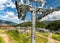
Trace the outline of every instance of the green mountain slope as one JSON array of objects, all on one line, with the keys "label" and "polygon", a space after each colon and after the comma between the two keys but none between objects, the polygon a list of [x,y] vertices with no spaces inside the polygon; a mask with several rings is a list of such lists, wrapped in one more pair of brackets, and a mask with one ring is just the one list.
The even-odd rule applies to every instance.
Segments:
[{"label": "green mountain slope", "polygon": [[[17,25],[18,26],[25,27],[30,26],[31,28],[32,24],[31,22],[25,22]],[[45,28],[45,24],[43,24],[43,23],[38,21],[37,23],[36,21],[36,27],[38,27]]]},{"label": "green mountain slope", "polygon": [[51,21],[46,27],[47,29],[54,30],[56,31],[60,29],[60,20],[55,20],[57,21]]}]

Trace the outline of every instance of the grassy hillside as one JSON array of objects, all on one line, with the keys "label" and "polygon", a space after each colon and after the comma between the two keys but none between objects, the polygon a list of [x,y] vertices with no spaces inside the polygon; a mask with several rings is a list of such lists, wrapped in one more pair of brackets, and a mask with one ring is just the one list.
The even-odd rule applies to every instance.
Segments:
[{"label": "grassy hillside", "polygon": [[0,37],[0,43],[5,43],[2,37]]}]

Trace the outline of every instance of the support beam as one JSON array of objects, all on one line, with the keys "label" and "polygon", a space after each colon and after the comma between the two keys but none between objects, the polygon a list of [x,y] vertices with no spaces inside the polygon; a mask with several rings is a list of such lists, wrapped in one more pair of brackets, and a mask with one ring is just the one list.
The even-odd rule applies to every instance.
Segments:
[{"label": "support beam", "polygon": [[31,35],[31,43],[35,43],[35,25],[36,21],[35,23],[36,18],[35,17],[36,13],[35,9],[32,13],[32,24]]}]

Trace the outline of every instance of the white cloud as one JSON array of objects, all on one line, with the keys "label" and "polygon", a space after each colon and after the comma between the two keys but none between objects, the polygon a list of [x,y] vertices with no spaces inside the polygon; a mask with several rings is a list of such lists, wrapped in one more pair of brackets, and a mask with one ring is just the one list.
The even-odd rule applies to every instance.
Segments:
[{"label": "white cloud", "polygon": [[6,16],[0,16],[0,17],[4,18],[8,18],[8,15],[4,15]]},{"label": "white cloud", "polygon": [[3,10],[8,7],[15,8],[15,4],[11,1],[13,0],[0,0],[0,10]]},{"label": "white cloud", "polygon": [[13,16],[14,18],[14,15],[15,17],[14,12],[7,12],[5,13],[11,17]]},{"label": "white cloud", "polygon": [[4,10],[5,8],[5,6],[4,5],[0,5],[0,10]]},{"label": "white cloud", "polygon": [[41,19],[41,21],[46,20],[60,20],[60,11],[53,11],[55,12],[51,13],[45,17]]},{"label": "white cloud", "polygon": [[9,0],[0,0],[0,4],[4,4]]},{"label": "white cloud", "polygon": [[11,1],[13,0],[9,0],[6,5],[8,7],[15,8],[15,4]]},{"label": "white cloud", "polygon": [[18,17],[15,15],[14,16],[14,12],[6,12],[5,14],[7,15],[0,16],[1,17],[5,19],[9,19],[7,20],[11,21],[14,20],[12,21],[16,20],[19,21]]},{"label": "white cloud", "polygon": [[[5,20],[14,21],[15,22],[16,21],[16,22],[21,22],[16,15],[14,15],[15,14],[15,12],[12,12],[12,11],[10,12],[5,11],[8,10],[9,11],[9,9],[6,9],[7,7],[11,7],[13,9],[15,8],[15,5],[14,2],[12,2],[12,0],[0,0],[0,11],[2,10],[4,12],[0,14],[0,17],[1,19],[5,19]],[[24,22],[22,21],[22,22]],[[5,9],[6,9],[6,10]]]},{"label": "white cloud", "polygon": [[14,20],[18,20],[18,18],[15,14],[14,16],[14,12],[6,12],[7,16],[8,14],[9,19]]},{"label": "white cloud", "polygon": [[15,4],[13,3],[9,3],[11,4],[7,4],[7,7],[15,8]]},{"label": "white cloud", "polygon": [[[19,20],[17,16],[13,14],[15,14],[15,12],[9,11],[11,12],[7,12],[4,10],[8,7],[12,8],[13,10],[15,7],[14,1],[13,3],[12,0],[0,0],[0,11],[3,11],[3,15],[1,12],[0,18],[11,21],[18,21],[19,23]],[[8,9],[7,9],[8,11],[10,10]]]},{"label": "white cloud", "polygon": [[22,21],[24,20],[19,20],[17,16],[16,16],[14,12],[5,12],[6,15],[0,15],[0,18],[2,18],[6,20],[11,21],[18,23],[20,23],[28,21],[29,20],[26,20]]},{"label": "white cloud", "polygon": [[6,4],[8,0],[0,0],[0,10],[3,10],[7,7],[3,4]]}]

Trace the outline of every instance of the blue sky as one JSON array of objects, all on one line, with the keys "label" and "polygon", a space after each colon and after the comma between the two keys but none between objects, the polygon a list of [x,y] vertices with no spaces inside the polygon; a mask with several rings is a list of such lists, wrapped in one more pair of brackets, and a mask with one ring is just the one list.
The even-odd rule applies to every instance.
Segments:
[{"label": "blue sky", "polygon": [[[29,12],[27,13],[26,20],[23,21],[18,19],[18,17],[17,17],[17,11],[16,11],[16,8],[14,3],[14,0],[0,0],[0,20],[7,20],[7,21],[12,21],[12,22],[21,23],[29,20],[28,19],[31,19],[31,12]],[[45,17],[43,19],[41,19],[41,22],[42,20],[56,20],[59,19],[60,20],[60,11],[55,11],[49,15]],[[57,7],[60,6],[60,0],[46,0],[47,4],[45,5],[45,8],[52,7],[52,8],[56,8]],[[29,18],[27,19],[27,18]]]}]

